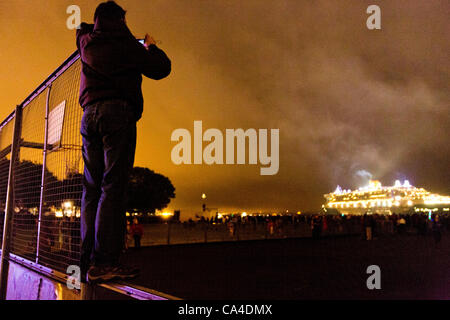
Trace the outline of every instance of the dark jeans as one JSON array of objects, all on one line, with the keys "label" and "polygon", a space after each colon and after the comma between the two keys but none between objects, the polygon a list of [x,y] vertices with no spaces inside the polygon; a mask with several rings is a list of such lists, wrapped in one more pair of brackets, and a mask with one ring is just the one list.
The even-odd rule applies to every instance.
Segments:
[{"label": "dark jeans", "polygon": [[126,201],[125,197],[127,188],[129,175],[133,166],[136,144],[136,122],[132,107],[128,102],[121,100],[109,100],[95,103],[85,108],[80,130],[83,142],[82,152],[85,165],[84,169],[83,190],[81,209],[81,271],[86,271],[90,264],[103,265],[110,265],[117,264],[123,247],[123,240],[126,229],[125,221]]}]

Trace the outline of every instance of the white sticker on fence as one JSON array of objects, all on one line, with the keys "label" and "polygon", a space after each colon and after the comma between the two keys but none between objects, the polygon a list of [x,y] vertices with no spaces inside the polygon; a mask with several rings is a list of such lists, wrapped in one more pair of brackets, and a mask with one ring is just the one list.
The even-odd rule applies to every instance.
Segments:
[{"label": "white sticker on fence", "polygon": [[64,100],[49,113],[48,124],[48,144],[52,145],[59,144],[61,140],[63,124],[65,109],[65,105],[66,101]]}]

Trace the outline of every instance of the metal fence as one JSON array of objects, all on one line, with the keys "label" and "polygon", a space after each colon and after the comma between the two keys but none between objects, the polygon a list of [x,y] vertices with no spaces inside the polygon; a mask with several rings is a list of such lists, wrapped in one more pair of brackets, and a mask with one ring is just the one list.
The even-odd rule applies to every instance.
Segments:
[{"label": "metal fence", "polygon": [[[82,111],[78,99],[81,65],[78,54],[74,53],[21,104],[0,125],[0,219],[3,253],[10,253],[64,272],[68,265],[78,264],[80,240],[79,231],[80,203],[82,188],[82,175],[83,165],[81,155],[81,137],[79,133]],[[5,218],[10,220],[5,223]]]}]

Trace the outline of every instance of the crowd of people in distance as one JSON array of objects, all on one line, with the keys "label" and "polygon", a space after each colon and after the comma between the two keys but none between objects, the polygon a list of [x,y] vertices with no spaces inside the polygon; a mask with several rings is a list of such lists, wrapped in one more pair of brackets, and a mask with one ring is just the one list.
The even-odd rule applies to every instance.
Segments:
[{"label": "crowd of people in distance", "polygon": [[440,242],[443,233],[450,231],[450,213],[435,213],[431,215],[420,213],[415,213],[411,214],[407,213],[402,214],[394,213],[390,215],[373,213],[374,214],[354,215],[341,215],[337,214],[329,215],[322,213],[321,214],[301,215],[250,215],[243,217],[240,215],[227,215],[220,218],[217,217],[209,218],[200,217],[197,221],[190,219],[184,223],[186,228],[193,228],[198,224],[226,224],[231,235],[235,235],[238,229],[254,228],[258,225],[265,224],[268,235],[281,235],[285,227],[289,225],[293,226],[306,225],[311,228],[311,237],[317,239],[324,235],[353,233],[352,230],[358,230],[367,241],[385,235],[396,235],[415,234],[420,236],[433,235],[436,244]]},{"label": "crowd of people in distance", "polygon": [[[315,214],[263,215],[255,214],[244,216],[238,214],[218,216],[210,218],[200,217],[196,220],[190,219],[184,222],[174,221],[169,222],[180,224],[181,237],[190,235],[205,234],[205,241],[215,236],[220,238],[224,234],[223,239],[235,240],[264,238],[269,239],[293,237],[310,237],[317,239],[327,236],[340,235],[360,235],[362,239],[369,241],[382,237],[412,235],[433,237],[435,246],[439,246],[443,234],[450,234],[450,212],[437,212],[432,214],[423,213],[403,214],[394,213],[390,215],[380,214],[348,215],[319,213]],[[65,217],[43,216],[40,228],[40,261],[50,265],[72,263],[77,262],[80,243],[79,228],[80,220],[76,217]],[[12,237],[19,240],[13,242],[11,246],[12,251],[25,257],[34,258],[37,242],[37,217],[28,213],[16,212],[12,230]],[[124,238],[124,250],[131,248],[140,248],[143,237],[147,244],[150,238],[156,236],[150,231],[146,231],[146,224],[151,223],[142,217],[140,222],[138,217],[127,218],[126,234]]]},{"label": "crowd of people in distance", "polygon": [[424,236],[430,233],[433,235],[436,245],[441,241],[442,233],[450,230],[450,214],[440,214],[436,213],[428,215],[415,213],[416,214],[396,214],[390,215],[366,214],[361,217],[361,222],[366,240],[371,240],[381,232],[382,233],[388,229],[389,233],[396,233],[402,235],[408,233],[414,233],[418,235]]}]

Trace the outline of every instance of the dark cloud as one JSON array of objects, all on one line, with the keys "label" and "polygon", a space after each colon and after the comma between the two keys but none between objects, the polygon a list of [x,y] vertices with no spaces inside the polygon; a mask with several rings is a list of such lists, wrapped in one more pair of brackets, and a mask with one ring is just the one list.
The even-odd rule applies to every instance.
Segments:
[{"label": "dark cloud", "polygon": [[[247,184],[258,189],[245,188],[246,202],[256,206],[263,200],[265,207],[275,202],[277,206],[302,205],[317,207],[323,193],[331,190],[338,183],[350,188],[360,181],[354,175],[359,170],[367,170],[387,184],[400,174],[415,182],[416,176],[423,186],[442,192],[449,192],[448,154],[449,111],[448,86],[449,81],[448,64],[448,1],[379,1],[382,12],[382,31],[369,31],[364,24],[368,15],[364,12],[371,1],[264,1],[224,2],[198,2],[196,6],[166,4],[167,11],[175,10],[181,14],[175,23],[184,26],[183,38],[187,48],[195,53],[197,65],[213,65],[211,78],[233,83],[233,90],[224,90],[223,95],[239,95],[243,90],[252,98],[244,110],[239,106],[217,104],[216,108],[227,108],[227,117],[222,120],[230,127],[255,123],[261,127],[279,127],[281,132],[281,163],[279,176],[264,182],[255,177],[245,177]],[[239,174],[226,179],[233,200],[233,190],[242,190]],[[280,186],[285,192],[279,194]]]},{"label": "dark cloud", "polygon": [[[169,80],[161,84],[145,83],[146,113],[141,123],[138,161],[170,176],[177,188],[177,199],[173,205],[184,208],[197,206],[199,194],[207,189],[215,206],[222,208],[320,208],[323,193],[333,191],[337,183],[346,188],[354,188],[361,182],[356,173],[364,169],[387,185],[400,176],[435,192],[449,193],[449,92],[449,2],[436,0],[392,1],[249,0],[243,1],[162,1],[119,1],[128,11],[128,22],[136,34],[152,32],[163,41],[163,45],[173,60],[174,72]],[[177,128],[192,128],[193,120],[204,120],[204,127],[231,128],[280,128],[280,172],[272,177],[259,177],[259,166],[241,167],[174,166],[170,162],[170,132]],[[366,7],[378,3],[382,11],[382,30],[370,31],[366,28]],[[150,154],[142,149],[159,151]],[[94,5],[89,4],[89,10],[93,11]]]}]

